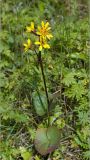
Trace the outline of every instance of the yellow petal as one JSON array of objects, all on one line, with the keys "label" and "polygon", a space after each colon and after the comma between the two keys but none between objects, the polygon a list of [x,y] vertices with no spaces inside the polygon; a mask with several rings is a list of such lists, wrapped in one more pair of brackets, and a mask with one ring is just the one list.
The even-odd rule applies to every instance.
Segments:
[{"label": "yellow petal", "polygon": [[40,45],[40,42],[38,41],[34,43],[37,45]]},{"label": "yellow petal", "polygon": [[52,34],[48,34],[47,37],[49,39],[53,37]]},{"label": "yellow petal", "polygon": [[48,27],[47,30],[48,31],[52,28],[50,27]]},{"label": "yellow petal", "polygon": [[44,23],[43,20],[41,24],[42,26],[43,27],[44,27]]},{"label": "yellow petal", "polygon": [[40,52],[42,50],[42,46],[40,46],[39,49]]},{"label": "yellow petal", "polygon": [[31,40],[29,39],[27,41],[29,46],[31,44]]},{"label": "yellow petal", "polygon": [[34,22],[31,22],[31,27],[34,31]]},{"label": "yellow petal", "polygon": [[41,35],[41,33],[39,32],[35,32],[38,34],[36,35]]},{"label": "yellow petal", "polygon": [[28,27],[26,27],[27,32],[31,32],[31,27],[26,26]]},{"label": "yellow petal", "polygon": [[27,44],[24,43],[23,46],[26,47],[27,47]]},{"label": "yellow petal", "polygon": [[49,22],[46,22],[45,27],[46,29],[49,25]]},{"label": "yellow petal", "polygon": [[50,45],[48,44],[44,44],[44,46],[42,47],[46,48],[50,48]]}]

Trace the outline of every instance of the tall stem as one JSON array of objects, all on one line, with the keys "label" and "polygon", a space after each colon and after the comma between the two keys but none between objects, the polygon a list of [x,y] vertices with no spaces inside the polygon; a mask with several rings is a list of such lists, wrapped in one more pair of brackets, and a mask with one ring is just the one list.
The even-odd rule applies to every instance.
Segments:
[{"label": "tall stem", "polygon": [[46,95],[48,107],[47,111],[48,119],[48,127],[50,125],[50,121],[49,118],[50,120],[49,111],[49,98],[47,89],[45,76],[44,73],[43,64],[41,54],[41,52],[39,52],[38,57],[38,59],[40,66],[42,74],[44,85]]}]

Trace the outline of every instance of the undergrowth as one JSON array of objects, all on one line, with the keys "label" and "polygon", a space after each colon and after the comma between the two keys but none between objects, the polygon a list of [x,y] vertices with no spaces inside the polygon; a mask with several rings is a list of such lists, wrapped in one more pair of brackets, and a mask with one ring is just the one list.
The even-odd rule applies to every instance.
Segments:
[{"label": "undergrowth", "polygon": [[[73,0],[69,1],[49,0],[38,1],[28,0],[24,1],[16,0],[4,0],[0,2],[0,12],[1,10],[0,19],[0,66],[0,113],[1,120],[0,127],[0,160],[21,160],[19,159],[27,160],[41,160],[45,159],[60,160],[71,160],[69,159],[78,160],[85,160],[90,158],[90,138],[89,140],[90,132],[90,128],[89,124],[90,120],[89,105],[89,75],[89,56],[88,52],[89,48],[89,38],[88,33],[89,29],[88,18],[88,1],[81,1]],[[52,30],[53,37],[50,42],[51,49],[46,50],[42,53],[42,57],[48,92],[52,98],[51,101],[51,105],[49,106],[50,116],[50,123],[56,126],[60,129],[61,137],[59,147],[52,153],[45,156],[41,156],[35,149],[34,145],[34,141],[35,135],[37,128],[46,127],[48,119],[49,118],[45,115],[41,117],[37,115],[33,104],[32,97],[32,93],[37,90],[39,93],[44,92],[43,79],[42,81],[41,73],[36,56],[34,52],[30,50],[25,54],[23,44],[27,37],[25,30],[26,26],[30,25],[32,20],[36,25],[40,24],[42,20],[50,23]]]}]

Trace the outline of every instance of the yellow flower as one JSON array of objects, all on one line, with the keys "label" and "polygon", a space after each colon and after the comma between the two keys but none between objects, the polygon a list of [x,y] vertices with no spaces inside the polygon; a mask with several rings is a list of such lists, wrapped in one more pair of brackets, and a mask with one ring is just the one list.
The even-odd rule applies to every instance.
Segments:
[{"label": "yellow flower", "polygon": [[39,45],[39,51],[40,51],[44,48],[48,48],[49,49],[50,48],[49,44],[47,44],[46,40],[40,37],[40,41],[35,42],[36,45]]},{"label": "yellow flower", "polygon": [[26,32],[33,32],[35,30],[34,25],[33,21],[32,23],[31,21],[31,25],[26,27],[27,31],[26,29]]},{"label": "yellow flower", "polygon": [[38,30],[37,35],[41,36],[42,38],[46,39],[46,38],[50,40],[50,38],[52,38],[53,37],[51,33],[49,32],[51,28],[50,26],[49,28],[49,22],[46,22],[46,25],[42,20],[41,26],[42,27],[38,26]]},{"label": "yellow flower", "polygon": [[28,39],[26,44],[25,42],[23,45],[25,47],[24,50],[25,52],[29,50],[31,47],[31,41],[32,40]]}]

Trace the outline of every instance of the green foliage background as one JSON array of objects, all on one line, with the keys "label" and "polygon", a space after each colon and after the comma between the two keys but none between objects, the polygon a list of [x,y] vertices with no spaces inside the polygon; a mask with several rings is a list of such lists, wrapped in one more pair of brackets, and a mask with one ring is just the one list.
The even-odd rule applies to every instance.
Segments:
[{"label": "green foliage background", "polygon": [[[48,159],[49,156],[54,160],[66,160],[74,158],[78,160],[86,159],[90,159],[90,141],[89,137],[90,129],[89,123],[90,119],[89,115],[89,90],[88,92],[89,84],[89,53],[88,55],[89,46],[88,42],[89,40],[88,31],[89,33],[88,14],[88,1],[84,1],[70,0],[66,1],[56,0],[36,0],[38,1],[32,0],[0,0],[0,58],[1,59],[0,64],[0,89],[0,115],[1,119],[0,128],[0,160],[15,160],[21,157],[25,160],[33,159],[37,160],[42,159]],[[51,118],[50,119],[53,124],[57,125],[60,130],[61,128],[61,135],[60,146],[52,155],[45,157],[41,156],[35,151],[33,142],[36,130],[39,127],[46,127],[45,120],[47,117],[42,118],[38,117],[34,110],[31,96],[33,91],[37,90],[44,91],[43,84],[41,76],[41,72],[38,67],[38,63],[35,55],[30,50],[28,53],[24,53],[23,48],[23,43],[26,39],[25,27],[30,24],[31,21],[34,21],[36,25],[40,24],[42,20],[44,21],[48,20],[52,28],[53,38],[50,43],[51,49],[47,51],[43,54],[43,60],[48,90],[49,93],[52,94],[57,91],[60,90],[59,94],[56,98],[54,97],[50,111]]]}]

